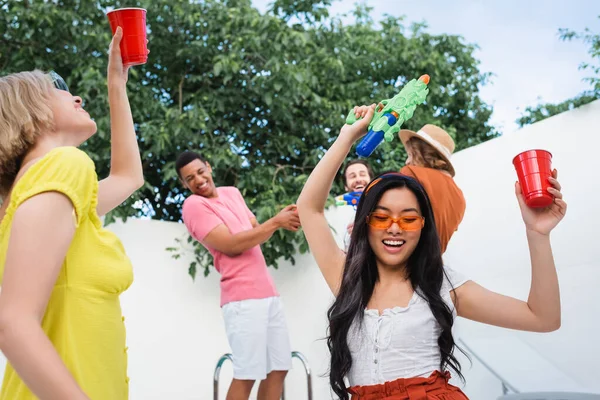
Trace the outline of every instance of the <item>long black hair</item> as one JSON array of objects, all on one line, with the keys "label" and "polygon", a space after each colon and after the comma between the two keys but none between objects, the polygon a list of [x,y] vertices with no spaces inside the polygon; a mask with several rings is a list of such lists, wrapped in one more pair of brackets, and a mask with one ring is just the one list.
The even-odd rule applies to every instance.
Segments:
[{"label": "long black hair", "polygon": [[365,309],[373,293],[375,285],[379,278],[375,255],[368,241],[368,226],[366,221],[368,214],[374,210],[383,194],[388,190],[395,188],[407,188],[416,196],[425,222],[418,244],[407,261],[407,276],[413,287],[428,303],[431,310],[441,329],[441,333],[438,340],[441,356],[440,371],[444,371],[448,365],[463,379],[460,369],[460,364],[454,353],[455,344],[452,333],[453,317],[451,310],[441,297],[441,290],[444,274],[440,243],[429,198],[421,185],[413,178],[396,173],[381,175],[373,180],[362,194],[358,205],[353,229],[344,267],[341,286],[334,302],[328,311],[329,331],[327,342],[331,356],[329,377],[332,389],[340,399],[345,400],[349,398],[344,380],[350,369],[353,361],[347,340],[348,332],[354,322],[362,323]]}]

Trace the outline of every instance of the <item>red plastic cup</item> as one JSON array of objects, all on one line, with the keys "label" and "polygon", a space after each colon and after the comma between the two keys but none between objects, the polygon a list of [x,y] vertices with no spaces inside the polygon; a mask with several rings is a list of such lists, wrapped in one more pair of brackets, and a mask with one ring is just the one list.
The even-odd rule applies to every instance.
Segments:
[{"label": "red plastic cup", "polygon": [[120,45],[121,54],[124,66],[128,66],[141,65],[147,62],[148,53],[146,35],[146,10],[142,8],[122,8],[111,11],[107,13],[113,35],[114,35],[118,26],[122,26],[123,36]]},{"label": "red plastic cup", "polygon": [[555,198],[547,190],[551,185],[547,179],[552,176],[552,154],[544,150],[529,150],[521,153],[514,157],[513,162],[526,204],[532,208],[542,208],[551,205]]}]

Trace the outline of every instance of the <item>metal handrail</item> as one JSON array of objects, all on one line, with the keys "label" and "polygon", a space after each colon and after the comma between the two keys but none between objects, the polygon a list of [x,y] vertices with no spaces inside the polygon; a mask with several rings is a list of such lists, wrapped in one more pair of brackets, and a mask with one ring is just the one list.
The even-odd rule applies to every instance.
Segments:
[{"label": "metal handrail", "polygon": [[226,353],[219,359],[214,372],[213,382],[214,400],[218,400],[219,390],[219,377],[222,366],[226,360],[231,360],[229,361],[233,362],[233,358],[231,353]]},{"label": "metal handrail", "polygon": [[[229,360],[233,362],[233,357],[231,353],[225,353],[218,361],[214,372],[213,381],[213,388],[214,394],[213,399],[218,400],[219,388],[219,377],[221,369],[225,361]],[[313,400],[312,391],[312,378],[310,369],[307,358],[301,353],[293,350],[292,354],[292,358],[298,358],[302,362],[307,378],[307,386],[308,400]],[[281,400],[285,400],[285,386],[282,395]]]},{"label": "metal handrail", "polygon": [[[292,351],[292,358],[298,358],[303,365],[307,378],[307,388],[308,400],[313,400],[312,391],[312,378],[310,369],[307,358],[301,353],[297,351]],[[285,400],[285,385],[283,391],[281,400]]]},{"label": "metal handrail", "polygon": [[466,344],[464,340],[458,339],[462,346],[482,364],[485,368],[501,382],[502,386],[502,391],[504,395],[508,394],[509,390],[515,393],[521,393],[516,388],[506,381],[490,366],[480,357]]}]

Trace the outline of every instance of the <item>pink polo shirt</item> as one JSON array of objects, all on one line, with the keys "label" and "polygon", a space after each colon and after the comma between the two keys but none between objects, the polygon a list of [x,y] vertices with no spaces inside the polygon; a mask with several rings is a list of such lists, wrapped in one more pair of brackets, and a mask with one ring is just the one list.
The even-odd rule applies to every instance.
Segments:
[{"label": "pink polo shirt", "polygon": [[213,256],[215,268],[221,275],[221,306],[230,302],[251,299],[258,299],[278,296],[273,280],[267,269],[265,260],[259,245],[252,248],[235,257],[230,257],[202,242],[208,234],[219,225],[225,224],[232,235],[253,228],[250,220],[256,217],[248,208],[239,190],[234,187],[217,187],[218,196],[214,198],[208,198],[193,194],[184,201],[182,213],[184,222],[190,234],[204,246]]}]

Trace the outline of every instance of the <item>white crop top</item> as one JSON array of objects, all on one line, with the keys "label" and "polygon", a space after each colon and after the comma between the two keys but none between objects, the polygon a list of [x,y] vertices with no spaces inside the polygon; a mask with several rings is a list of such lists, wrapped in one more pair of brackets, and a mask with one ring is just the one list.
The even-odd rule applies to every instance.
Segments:
[{"label": "white crop top", "polygon": [[[441,355],[437,341],[441,330],[426,301],[415,291],[407,307],[396,307],[384,310],[381,316],[377,310],[366,310],[362,324],[354,323],[348,334],[348,343],[352,357],[352,366],[348,375],[350,386],[360,386],[380,384],[402,378],[427,377],[440,368]],[[456,318],[456,311],[450,296],[450,290],[458,288],[468,280],[461,274],[448,267],[444,267],[449,279],[444,278],[441,291],[442,298],[452,311],[453,317]]]}]

